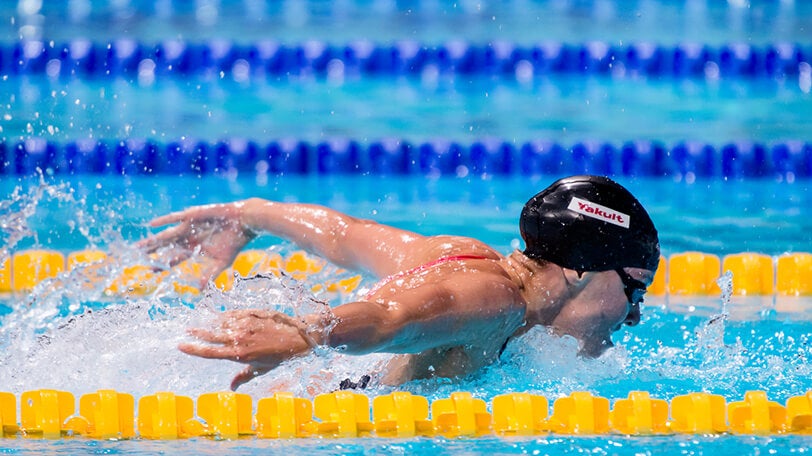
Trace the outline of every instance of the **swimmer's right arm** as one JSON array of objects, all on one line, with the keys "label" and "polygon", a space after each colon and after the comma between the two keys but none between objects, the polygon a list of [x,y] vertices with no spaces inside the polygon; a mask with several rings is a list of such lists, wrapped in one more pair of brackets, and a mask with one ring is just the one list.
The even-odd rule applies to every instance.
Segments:
[{"label": "swimmer's right arm", "polygon": [[[299,320],[277,312],[260,310],[241,310],[225,312],[218,328],[194,329],[189,332],[200,342],[180,344],[179,349],[188,354],[214,359],[225,359],[247,364],[234,378],[231,385],[233,389],[271,370],[286,360],[308,353],[316,346],[340,347],[345,353],[357,355],[376,352],[399,353],[418,353],[432,348],[474,345],[490,346],[491,352],[482,354],[493,358],[498,352],[499,345],[492,342],[505,340],[519,328],[524,318],[524,308],[515,288],[501,278],[473,277],[473,282],[464,286],[456,286],[454,281],[441,285],[424,286],[404,291],[381,302],[356,301],[335,307],[332,314],[310,314]],[[505,304],[494,306],[493,301]]]},{"label": "swimmer's right arm", "polygon": [[[183,353],[210,359],[223,359],[248,364],[232,380],[231,389],[235,390],[241,385],[256,377],[266,373],[285,361],[308,352],[317,345],[309,334],[309,326],[324,326],[324,324],[311,318],[309,322],[298,320],[279,312],[255,309],[257,310],[237,310],[225,312],[216,326],[208,328],[193,328],[188,331],[198,342],[181,343],[178,347]],[[315,314],[307,317],[319,318]]]}]

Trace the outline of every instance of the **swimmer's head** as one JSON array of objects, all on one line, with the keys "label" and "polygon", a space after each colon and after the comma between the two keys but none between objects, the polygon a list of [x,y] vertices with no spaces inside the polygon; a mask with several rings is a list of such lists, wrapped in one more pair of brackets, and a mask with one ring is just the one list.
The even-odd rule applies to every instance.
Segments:
[{"label": "swimmer's head", "polygon": [[660,255],[658,233],[648,214],[636,198],[625,188],[608,178],[599,176],[574,176],[559,180],[530,199],[525,205],[520,218],[520,230],[526,245],[525,255],[531,258],[549,261],[563,267],[578,271],[604,271],[628,267],[639,268],[656,271]]}]

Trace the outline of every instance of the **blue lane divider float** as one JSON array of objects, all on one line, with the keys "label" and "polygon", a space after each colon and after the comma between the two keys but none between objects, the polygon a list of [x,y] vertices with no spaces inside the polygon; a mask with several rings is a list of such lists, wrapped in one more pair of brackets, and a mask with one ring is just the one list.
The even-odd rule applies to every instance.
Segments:
[{"label": "blue lane divider float", "polygon": [[324,75],[337,68],[346,74],[418,74],[429,68],[448,73],[514,76],[554,73],[615,74],[638,74],[654,76],[701,77],[708,75],[758,77],[779,77],[811,71],[812,46],[793,43],[776,43],[760,46],[738,43],[717,46],[689,43],[667,46],[645,43],[618,45],[601,42],[574,44],[555,42],[527,45],[504,42],[481,44],[457,41],[434,45],[412,41],[402,41],[390,44],[377,44],[361,41],[343,45],[334,45],[319,41],[290,44],[268,41],[240,44],[228,41],[189,42],[170,40],[149,44],[127,39],[103,42],[79,39],[64,43],[29,41],[0,44],[0,75],[47,73],[52,76],[132,77],[144,71],[152,72],[157,76],[241,72],[245,74],[295,75],[302,74]]},{"label": "blue lane divider float", "polygon": [[374,174],[475,176],[480,175],[525,175],[581,173],[650,177],[741,178],[780,178],[789,180],[812,177],[812,143],[790,142],[767,144],[743,142],[718,145],[694,142],[681,142],[668,146],[660,142],[629,142],[619,145],[587,141],[567,145],[550,141],[533,141],[518,143],[496,139],[486,139],[468,144],[443,140],[416,143],[395,139],[384,139],[367,143],[350,139],[335,139],[314,143],[293,139],[265,142],[236,138],[225,139],[214,143],[187,139],[166,143],[135,139],[107,141],[85,139],[60,144],[37,137],[17,142],[0,141],[0,175],[24,176],[39,172],[67,175],[99,174],[120,175],[200,175],[230,173],[299,174]]}]

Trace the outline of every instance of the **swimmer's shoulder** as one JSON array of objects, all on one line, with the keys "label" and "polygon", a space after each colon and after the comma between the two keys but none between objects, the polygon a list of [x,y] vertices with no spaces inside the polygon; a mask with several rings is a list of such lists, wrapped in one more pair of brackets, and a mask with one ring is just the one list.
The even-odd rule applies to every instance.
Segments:
[{"label": "swimmer's shoulder", "polygon": [[465,260],[474,264],[470,265],[446,275],[442,283],[449,290],[454,290],[454,294],[467,302],[479,302],[498,303],[510,307],[522,307],[526,304],[519,285],[513,281],[501,262],[484,259],[480,260]]},{"label": "swimmer's shoulder", "polygon": [[[474,257],[479,256],[489,260],[500,260],[505,257],[494,249],[485,243],[476,239],[467,237],[450,235],[438,235],[429,237],[426,240],[427,249],[431,250],[434,256],[440,257],[445,256],[457,256],[462,255]],[[471,258],[472,260],[477,258]]]}]

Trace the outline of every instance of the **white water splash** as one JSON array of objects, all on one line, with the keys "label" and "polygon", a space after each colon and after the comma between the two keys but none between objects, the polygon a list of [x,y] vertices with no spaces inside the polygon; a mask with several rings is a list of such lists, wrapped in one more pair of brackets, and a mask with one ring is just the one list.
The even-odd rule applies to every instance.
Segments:
[{"label": "white water splash", "polygon": [[[212,325],[223,310],[253,308],[275,310],[298,316],[327,309],[326,301],[338,299],[322,289],[317,296],[311,290],[312,286],[352,275],[329,266],[301,283],[286,276],[259,276],[236,281],[232,290],[225,292],[210,287],[202,296],[179,295],[172,284],[189,279],[169,270],[168,265],[146,256],[122,239],[123,210],[137,203],[133,202],[87,204],[68,184],[50,185],[40,175],[38,183],[27,190],[18,185],[7,200],[0,202],[1,252],[6,257],[22,245],[38,245],[47,239],[42,230],[43,224],[55,233],[78,233],[90,247],[103,246],[109,257],[103,262],[78,267],[40,283],[32,291],[11,297],[6,302],[12,312],[0,318],[0,382],[6,390],[18,393],[35,388],[55,388],[80,394],[104,388],[111,388],[140,395],[166,390],[189,395],[226,389],[232,376],[243,367],[232,362],[207,360],[186,355],[177,350],[178,343],[189,340],[187,328]],[[302,395],[334,391],[342,379],[381,371],[388,355],[349,357],[332,350],[319,350],[317,354],[290,361],[267,375],[251,382],[240,390],[259,396],[284,389]],[[168,274],[159,283],[136,283],[147,288],[146,292],[120,286],[111,296],[111,287],[127,267],[143,265]],[[49,217],[64,225],[57,227],[39,222]]]},{"label": "white water splash", "polygon": [[43,247],[47,248],[60,237],[65,236],[84,240],[87,248],[96,248],[103,246],[114,252],[118,248],[127,249],[120,230],[125,227],[123,215],[125,209],[138,206],[139,202],[126,200],[105,198],[106,204],[88,204],[86,195],[67,183],[54,184],[47,182],[43,175],[39,174],[36,184],[27,186],[19,185],[14,188],[5,200],[0,201],[0,261],[9,258],[17,248]]},{"label": "white water splash", "polygon": [[[0,384],[14,392],[38,388],[53,388],[71,391],[78,394],[108,387],[140,396],[166,390],[189,395],[227,389],[232,377],[242,366],[232,362],[207,360],[186,355],[177,350],[178,343],[190,340],[186,332],[189,327],[206,327],[215,323],[221,311],[240,308],[273,309],[295,315],[312,312],[324,305],[311,294],[304,284],[285,277],[269,276],[237,281],[233,290],[226,292],[210,288],[205,295],[194,302],[188,302],[170,291],[162,290],[150,295],[107,304],[101,309],[86,308],[77,315],[60,315],[61,312],[21,309],[0,328],[6,350],[0,370]],[[388,356],[348,357],[331,350],[290,361],[266,376],[256,379],[240,390],[259,397],[267,396],[272,391],[289,391],[302,395],[318,394],[335,390],[342,379],[380,370]]]},{"label": "white water splash", "polygon": [[510,340],[497,363],[485,369],[484,373],[478,374],[473,381],[479,384],[476,389],[495,389],[509,391],[530,391],[552,397],[566,395],[573,391],[593,389],[595,385],[624,374],[624,367],[628,361],[623,347],[615,347],[608,350],[599,358],[587,358],[579,355],[579,343],[574,337],[553,335],[549,328],[535,326],[522,336]]},{"label": "white water splash", "polygon": [[715,281],[720,288],[721,292],[720,299],[722,306],[722,315],[728,315],[728,309],[732,298],[733,290],[733,272],[729,270]]},{"label": "white water splash", "polygon": [[698,353],[705,355],[705,363],[709,364],[713,364],[718,361],[719,350],[723,350],[725,347],[724,339],[725,329],[725,325],[729,317],[729,312],[728,310],[732,296],[733,276],[731,271],[727,271],[724,275],[717,279],[717,283],[721,290],[720,300],[721,304],[721,312],[711,317],[704,326],[700,327],[696,330],[696,345],[698,349]]},{"label": "white water splash", "polygon": [[25,194],[21,186],[16,186],[11,194],[6,200],[0,201],[0,262],[10,257],[12,249],[22,240],[28,237],[36,238],[37,234],[29,225],[29,219],[35,214],[40,203],[47,194],[62,199],[68,198],[70,194],[66,191],[67,185],[54,186],[46,184],[42,175],[39,175],[39,185],[32,188]]},{"label": "white water splash", "polygon": [[[693,328],[682,326],[684,345],[673,346],[658,342],[641,353],[635,353],[635,359],[630,365],[629,376],[636,379],[651,382],[664,389],[679,388],[682,394],[686,388],[699,391],[717,390],[728,385],[735,387],[734,383],[746,373],[753,371],[753,354],[748,352],[740,339],[730,342],[725,342],[729,323],[729,308],[732,297],[733,274],[729,271],[716,281],[722,291],[719,297],[720,311],[702,320]],[[679,331],[681,321],[673,319],[668,327],[663,326],[662,331]]]}]

